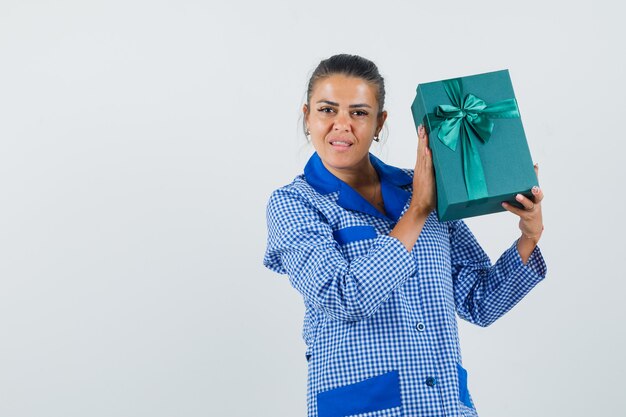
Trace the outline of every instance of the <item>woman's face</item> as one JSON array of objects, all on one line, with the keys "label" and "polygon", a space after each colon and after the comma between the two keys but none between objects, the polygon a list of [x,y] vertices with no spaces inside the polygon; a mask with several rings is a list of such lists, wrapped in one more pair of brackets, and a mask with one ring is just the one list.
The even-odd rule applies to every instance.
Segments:
[{"label": "woman's face", "polygon": [[377,87],[360,78],[336,74],[318,80],[314,85],[310,97],[310,107],[305,104],[303,108],[306,124],[314,147],[327,168],[333,173],[364,170],[369,163],[368,154],[373,138],[378,134],[387,116],[385,111],[380,116],[376,97]]}]

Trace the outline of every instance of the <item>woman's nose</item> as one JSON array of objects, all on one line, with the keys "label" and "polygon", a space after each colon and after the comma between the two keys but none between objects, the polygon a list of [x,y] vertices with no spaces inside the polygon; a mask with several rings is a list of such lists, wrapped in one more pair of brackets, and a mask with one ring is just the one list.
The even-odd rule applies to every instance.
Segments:
[{"label": "woman's nose", "polygon": [[350,129],[350,119],[349,114],[345,114],[347,113],[339,111],[335,119],[334,126],[335,131],[336,130],[340,130],[349,131]]}]

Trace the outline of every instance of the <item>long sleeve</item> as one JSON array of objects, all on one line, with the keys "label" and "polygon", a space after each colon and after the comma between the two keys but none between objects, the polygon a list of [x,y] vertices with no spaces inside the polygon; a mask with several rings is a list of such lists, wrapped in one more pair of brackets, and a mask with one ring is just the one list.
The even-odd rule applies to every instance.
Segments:
[{"label": "long sleeve", "polygon": [[451,249],[451,256],[455,303],[457,312],[461,318],[483,327],[488,326],[507,312],[521,300],[536,284],[545,278],[547,270],[545,262],[538,246],[534,249],[526,265],[524,264],[517,250],[517,240],[503,253],[494,265],[479,244],[465,223],[461,220],[449,222]]},{"label": "long sleeve", "polygon": [[330,227],[323,214],[296,192],[283,189],[278,189],[272,193],[267,208],[268,239],[267,248],[263,262],[266,267],[281,274],[287,274],[293,287],[297,289],[308,302],[325,312],[331,318],[337,320],[352,321],[370,317],[400,284],[415,272],[414,259],[398,239],[385,235],[375,237],[364,255],[355,257],[349,261],[344,257]]}]

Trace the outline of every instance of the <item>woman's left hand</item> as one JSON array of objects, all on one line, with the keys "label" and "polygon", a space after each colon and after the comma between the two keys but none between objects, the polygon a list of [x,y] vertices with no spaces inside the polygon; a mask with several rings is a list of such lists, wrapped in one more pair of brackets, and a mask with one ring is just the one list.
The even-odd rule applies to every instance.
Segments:
[{"label": "woman's left hand", "polygon": [[[539,239],[543,231],[543,227],[541,203],[544,197],[543,191],[537,186],[532,188],[533,199],[532,200],[520,194],[516,195],[516,200],[523,205],[524,208],[518,208],[503,201],[502,205],[506,210],[515,214],[520,217],[519,227],[524,237],[531,239],[536,243]],[[538,164],[534,164],[535,174],[538,176]]]}]

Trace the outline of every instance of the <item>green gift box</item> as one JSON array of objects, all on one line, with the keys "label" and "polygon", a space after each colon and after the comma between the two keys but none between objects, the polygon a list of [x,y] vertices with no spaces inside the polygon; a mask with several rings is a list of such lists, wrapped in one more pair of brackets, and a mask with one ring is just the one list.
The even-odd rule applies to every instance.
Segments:
[{"label": "green gift box", "polygon": [[437,191],[437,211],[440,222],[504,211],[501,203],[505,201],[517,207],[523,207],[514,197],[519,193],[532,199],[531,187],[538,184],[508,70],[502,70],[482,74],[422,84],[418,84],[416,97],[411,108],[416,127],[423,123],[429,135],[429,144],[432,151]]}]

